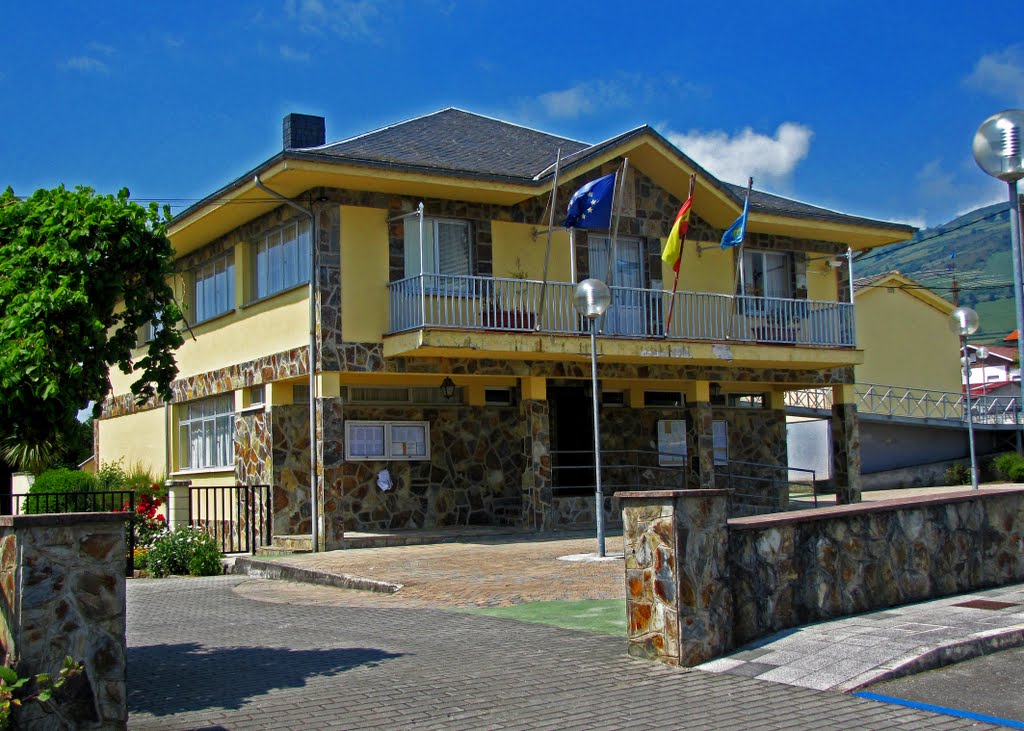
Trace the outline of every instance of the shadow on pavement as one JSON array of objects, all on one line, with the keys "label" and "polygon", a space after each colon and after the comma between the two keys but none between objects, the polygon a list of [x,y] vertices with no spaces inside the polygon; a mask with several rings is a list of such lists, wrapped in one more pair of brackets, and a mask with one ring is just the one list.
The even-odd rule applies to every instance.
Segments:
[{"label": "shadow on pavement", "polygon": [[130,713],[147,713],[159,716],[210,708],[241,709],[249,700],[273,690],[303,687],[313,676],[332,676],[357,667],[370,667],[402,655],[372,648],[349,648],[294,650],[286,648],[244,647],[209,648],[196,643],[183,643],[133,647],[128,650],[128,705]]}]

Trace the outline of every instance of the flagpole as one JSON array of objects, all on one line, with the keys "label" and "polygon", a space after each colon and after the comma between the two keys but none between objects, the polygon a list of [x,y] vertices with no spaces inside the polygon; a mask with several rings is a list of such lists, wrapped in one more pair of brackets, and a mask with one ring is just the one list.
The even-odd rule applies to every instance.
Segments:
[{"label": "flagpole", "polygon": [[549,269],[549,263],[557,193],[561,148],[557,147],[556,160],[551,193],[549,221],[542,286],[540,299],[539,310],[535,327],[537,331],[541,330],[544,321],[546,292]]},{"label": "flagpole", "polygon": [[746,229],[749,224],[749,200],[752,188],[753,178],[749,176],[744,209],[748,215],[747,219],[743,224],[742,236],[737,247],[737,255],[739,259],[739,270],[740,279],[741,293],[745,298],[745,283],[743,262],[744,258],[743,253],[743,246],[746,235]]},{"label": "flagpole", "polygon": [[[675,273],[671,299],[670,300],[670,306],[665,328],[665,336],[668,336],[674,311],[675,301],[683,251],[683,246],[685,242],[685,233],[680,238],[680,248],[679,257],[675,268]],[[688,200],[692,201],[695,185],[695,173],[691,173],[689,188]],[[692,216],[692,207],[690,212]]]},{"label": "flagpole", "polygon": [[569,228],[569,239],[570,247],[569,245],[570,257],[570,279],[573,284],[577,284],[576,262],[575,228]]},{"label": "flagpole", "polygon": [[611,236],[609,256],[609,260],[606,270],[605,283],[610,289],[613,284],[613,265],[616,248],[617,231],[619,222],[621,215],[621,200],[626,180],[628,169],[628,157],[624,157],[620,175],[618,170],[616,173],[616,185],[614,190],[611,226]]}]

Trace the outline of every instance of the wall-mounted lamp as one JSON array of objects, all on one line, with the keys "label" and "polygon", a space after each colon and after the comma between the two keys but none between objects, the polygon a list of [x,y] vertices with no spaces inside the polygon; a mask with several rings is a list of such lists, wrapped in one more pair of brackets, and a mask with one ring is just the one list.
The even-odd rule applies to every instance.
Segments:
[{"label": "wall-mounted lamp", "polygon": [[446,376],[440,386],[441,392],[445,399],[450,400],[455,396],[456,386],[454,382],[451,378]]}]

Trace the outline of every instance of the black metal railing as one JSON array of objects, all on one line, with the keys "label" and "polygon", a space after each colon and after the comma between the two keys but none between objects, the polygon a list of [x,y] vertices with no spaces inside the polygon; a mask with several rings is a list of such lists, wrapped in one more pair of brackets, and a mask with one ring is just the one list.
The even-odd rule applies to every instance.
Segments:
[{"label": "black metal railing", "polygon": [[189,526],[206,531],[216,539],[222,553],[256,553],[258,547],[270,545],[272,540],[272,488],[268,485],[233,485],[229,486],[190,486],[189,491]]},{"label": "black metal railing", "polygon": [[127,512],[130,517],[126,527],[127,554],[126,559],[126,576],[132,576],[134,572],[134,554],[136,543],[136,494],[129,490],[116,491],[74,492],[40,492],[13,496],[15,514],[40,514],[94,512]]}]

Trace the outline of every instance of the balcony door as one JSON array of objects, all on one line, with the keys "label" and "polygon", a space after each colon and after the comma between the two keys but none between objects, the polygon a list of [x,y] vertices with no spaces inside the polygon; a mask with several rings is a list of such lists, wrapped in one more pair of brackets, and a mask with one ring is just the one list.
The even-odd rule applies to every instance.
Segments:
[{"label": "balcony door", "polygon": [[[604,332],[612,334],[643,336],[647,333],[648,303],[644,285],[645,279],[643,241],[633,238],[621,238],[616,240],[616,260],[611,282],[613,295],[612,303],[605,317]],[[588,240],[590,277],[605,279],[610,255],[610,239],[606,237],[590,236]]]}]

